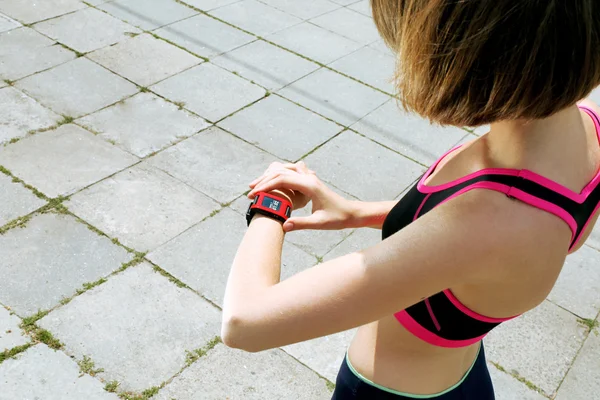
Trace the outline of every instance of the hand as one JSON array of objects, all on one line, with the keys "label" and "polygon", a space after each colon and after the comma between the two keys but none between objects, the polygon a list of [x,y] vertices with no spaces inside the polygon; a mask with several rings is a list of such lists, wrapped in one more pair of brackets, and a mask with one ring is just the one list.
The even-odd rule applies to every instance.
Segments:
[{"label": "hand", "polygon": [[312,200],[312,215],[304,217],[291,217],[283,225],[285,231],[308,229],[327,230],[343,229],[348,228],[353,217],[351,202],[334,192],[318,179],[315,172],[309,169],[303,162],[292,164],[273,163],[262,176],[250,183],[251,191],[248,195],[250,199],[254,198],[256,193],[261,192],[281,191],[285,193],[289,193],[294,209],[303,208],[308,202]]}]

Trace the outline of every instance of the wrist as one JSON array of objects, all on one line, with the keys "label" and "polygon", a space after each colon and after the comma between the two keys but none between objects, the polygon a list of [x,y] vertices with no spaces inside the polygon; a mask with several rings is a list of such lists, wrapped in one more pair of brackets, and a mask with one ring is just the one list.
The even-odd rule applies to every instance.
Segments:
[{"label": "wrist", "polygon": [[349,228],[361,228],[368,227],[377,229],[381,229],[385,220],[391,209],[395,204],[395,202],[373,202],[351,201],[350,210],[351,217],[349,223]]}]

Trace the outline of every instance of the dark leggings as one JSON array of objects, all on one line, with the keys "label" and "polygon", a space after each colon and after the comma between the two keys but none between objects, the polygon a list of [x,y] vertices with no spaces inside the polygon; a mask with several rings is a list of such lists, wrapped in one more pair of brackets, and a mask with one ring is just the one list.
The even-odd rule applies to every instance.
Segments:
[{"label": "dark leggings", "polygon": [[493,388],[488,369],[486,364],[484,351],[482,343],[478,356],[468,374],[459,385],[450,390],[438,395],[433,395],[429,396],[391,393],[366,382],[360,378],[352,371],[345,357],[336,380],[336,387],[333,395],[332,400],[409,400],[416,399],[453,400],[495,400]]}]

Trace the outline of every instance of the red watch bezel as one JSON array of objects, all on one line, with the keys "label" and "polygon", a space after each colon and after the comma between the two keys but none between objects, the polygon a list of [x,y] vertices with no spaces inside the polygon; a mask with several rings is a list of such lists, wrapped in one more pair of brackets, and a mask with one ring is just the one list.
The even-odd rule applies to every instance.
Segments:
[{"label": "red watch bezel", "polygon": [[[293,206],[289,201],[282,197],[262,192],[257,192],[254,199],[249,206],[246,216],[248,227],[255,213],[260,213],[280,221],[285,222],[291,215]],[[281,202],[280,206],[277,211],[262,204],[265,198],[269,198]]]}]

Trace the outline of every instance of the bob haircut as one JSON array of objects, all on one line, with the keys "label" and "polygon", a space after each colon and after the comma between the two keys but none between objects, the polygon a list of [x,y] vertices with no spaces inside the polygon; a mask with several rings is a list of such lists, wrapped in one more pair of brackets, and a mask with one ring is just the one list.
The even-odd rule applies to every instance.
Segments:
[{"label": "bob haircut", "polygon": [[398,56],[394,80],[399,94],[400,101],[406,110],[415,112],[435,123],[459,126],[477,126],[503,120],[529,120],[546,118],[586,97],[600,82],[600,0],[370,0],[376,25],[385,42]]}]

